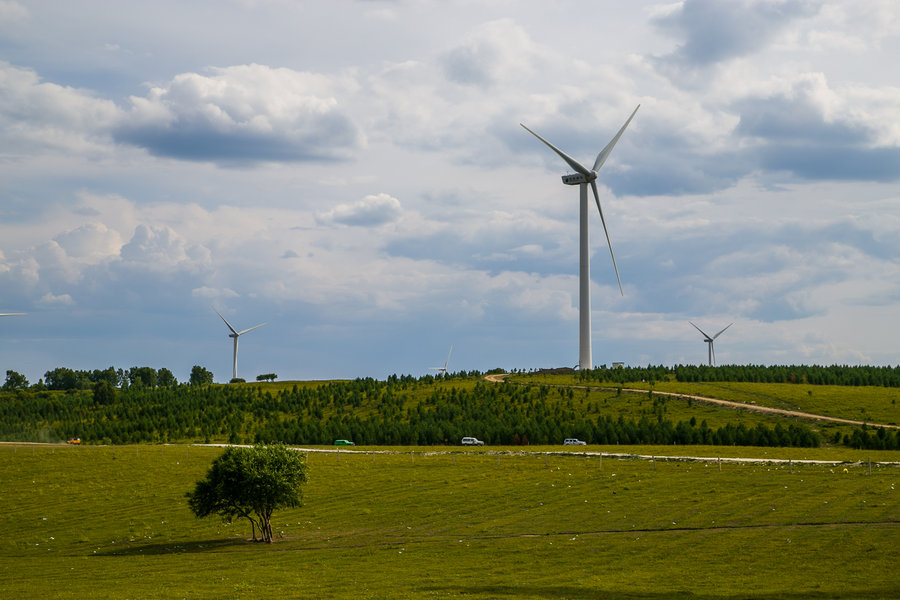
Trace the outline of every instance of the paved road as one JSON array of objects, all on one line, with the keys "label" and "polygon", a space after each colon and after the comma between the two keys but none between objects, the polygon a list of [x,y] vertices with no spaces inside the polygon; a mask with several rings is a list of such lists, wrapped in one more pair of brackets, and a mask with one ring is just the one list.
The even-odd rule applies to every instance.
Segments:
[{"label": "paved road", "polygon": [[[481,447],[474,451],[469,447],[456,449],[400,450],[391,448],[381,449],[356,449],[344,447],[313,447],[289,446],[292,450],[311,453],[327,453],[369,455],[381,455],[394,454],[427,456],[474,453],[499,456],[504,455],[543,455],[582,456],[617,459],[637,460],[699,462],[716,463],[741,463],[799,465],[803,464],[812,465],[849,466],[856,465],[860,466],[867,465],[900,467],[900,461],[870,461],[815,460],[793,459],[696,456],[686,455],[657,455],[604,452],[588,450],[573,450],[569,449],[533,451],[527,450],[494,449]],[[73,446],[62,443],[26,442],[0,442],[0,445],[7,445],[23,447],[36,446],[62,446],[77,449],[82,446]],[[186,445],[201,447],[241,447],[248,448],[253,446],[244,444],[212,443],[195,443]],[[116,446],[89,446],[85,449],[108,448],[115,450]],[[162,444],[171,447],[179,447],[183,444]],[[149,449],[154,445],[143,445]]]},{"label": "paved road", "polygon": [[[900,461],[864,461],[758,458],[681,455],[656,455],[563,449],[557,450],[512,450],[507,447],[495,449],[481,447],[474,451],[469,447],[454,450],[448,449],[409,450],[385,449],[355,449],[320,447],[316,448],[302,447],[292,447],[292,449],[302,452],[332,453],[370,455],[394,454],[428,456],[455,454],[468,454],[495,455],[499,456],[508,455],[520,455],[577,456],[632,460],[644,460],[666,462],[671,461],[717,463],[771,464],[788,466],[795,465],[824,465],[828,466],[851,465],[867,465],[900,467]],[[227,446],[230,444],[193,444],[199,446]]]}]

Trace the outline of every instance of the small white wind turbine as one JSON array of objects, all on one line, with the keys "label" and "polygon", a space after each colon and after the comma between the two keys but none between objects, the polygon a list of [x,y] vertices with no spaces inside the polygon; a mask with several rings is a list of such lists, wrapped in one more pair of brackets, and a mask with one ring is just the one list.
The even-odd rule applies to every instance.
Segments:
[{"label": "small white wind turbine", "polygon": [[443,367],[439,367],[429,368],[429,370],[434,370],[439,371],[444,374],[446,375],[449,362],[450,356],[452,353],[452,345],[450,346],[450,350],[448,353],[447,359],[446,359]]},{"label": "small white wind turbine", "polygon": [[597,156],[592,168],[588,169],[523,124],[519,124],[540,140],[562,158],[576,173],[562,176],[562,182],[567,185],[580,185],[580,240],[579,299],[579,370],[592,369],[590,299],[590,256],[588,222],[588,204],[587,186],[591,187],[604,229],[621,294],[624,294],[600,201],[596,183],[597,174],[641,105],[638,105],[616,135]]},{"label": "small white wind turbine", "polygon": [[237,372],[236,368],[237,364],[238,348],[238,339],[241,335],[267,324],[263,323],[241,331],[236,331],[231,325],[217,310],[213,309],[225,323],[231,332],[228,336],[234,339],[233,346],[233,379],[237,379]]},{"label": "small white wind turbine", "polygon": [[704,336],[704,340],[708,345],[708,352],[709,366],[715,366],[714,340],[732,325],[733,325],[733,322],[714,335],[710,336],[690,321],[688,322],[693,326]]}]

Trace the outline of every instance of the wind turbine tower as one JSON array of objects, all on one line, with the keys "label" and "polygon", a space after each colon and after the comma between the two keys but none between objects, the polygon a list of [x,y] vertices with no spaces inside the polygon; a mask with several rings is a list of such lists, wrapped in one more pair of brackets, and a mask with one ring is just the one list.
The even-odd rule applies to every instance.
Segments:
[{"label": "wind turbine tower", "polygon": [[689,323],[693,326],[704,336],[704,340],[708,345],[708,352],[709,366],[715,366],[714,340],[732,325],[734,324],[732,322],[713,336],[708,335],[693,323],[689,321]]},{"label": "wind turbine tower", "polygon": [[596,183],[597,173],[604,163],[641,105],[638,105],[615,136],[597,156],[592,168],[588,169],[523,124],[521,126],[540,140],[562,158],[576,173],[562,176],[562,182],[567,185],[578,185],[580,189],[580,257],[579,280],[579,370],[592,369],[590,290],[590,256],[588,220],[589,205],[587,189],[590,184],[600,215],[620,289],[620,294],[624,294],[600,201]]},{"label": "wind turbine tower", "polygon": [[214,310],[225,323],[231,332],[228,337],[233,338],[233,375],[232,379],[237,379],[237,372],[236,368],[237,364],[238,348],[238,339],[241,335],[267,324],[263,323],[241,331],[236,331],[231,325],[215,308]]}]

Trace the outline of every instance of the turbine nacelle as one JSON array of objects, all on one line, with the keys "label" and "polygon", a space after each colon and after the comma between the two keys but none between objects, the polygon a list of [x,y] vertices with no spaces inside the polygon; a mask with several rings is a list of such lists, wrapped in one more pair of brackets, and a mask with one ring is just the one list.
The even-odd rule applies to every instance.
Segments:
[{"label": "turbine nacelle", "polygon": [[569,185],[579,185],[594,182],[597,178],[597,174],[591,171],[589,175],[585,175],[581,173],[563,175],[561,179],[564,184]]}]

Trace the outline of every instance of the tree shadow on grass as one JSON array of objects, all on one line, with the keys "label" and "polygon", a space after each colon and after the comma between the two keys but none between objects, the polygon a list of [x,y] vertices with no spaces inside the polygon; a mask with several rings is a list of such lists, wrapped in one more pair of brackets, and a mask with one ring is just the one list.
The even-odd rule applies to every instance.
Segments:
[{"label": "tree shadow on grass", "polygon": [[242,538],[228,538],[226,539],[205,540],[182,542],[169,542],[144,544],[126,543],[113,547],[107,548],[92,554],[94,556],[146,556],[191,553],[216,551],[228,547],[249,545],[258,543]]},{"label": "tree shadow on grass", "polygon": [[900,597],[900,587],[889,589],[882,588],[876,589],[829,591],[761,593],[743,592],[738,594],[694,593],[687,591],[663,590],[656,592],[630,592],[620,589],[606,590],[572,586],[510,585],[474,585],[470,586],[430,586],[419,589],[434,594],[450,593],[463,596],[495,598],[538,599],[553,599],[566,598],[570,600],[814,600],[836,600],[850,597],[860,600],[871,600]]}]

